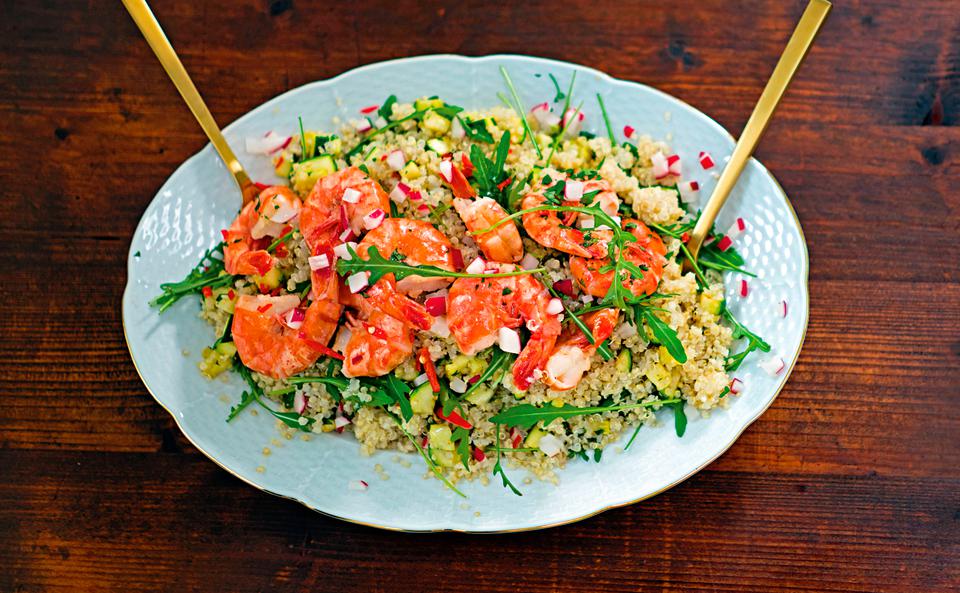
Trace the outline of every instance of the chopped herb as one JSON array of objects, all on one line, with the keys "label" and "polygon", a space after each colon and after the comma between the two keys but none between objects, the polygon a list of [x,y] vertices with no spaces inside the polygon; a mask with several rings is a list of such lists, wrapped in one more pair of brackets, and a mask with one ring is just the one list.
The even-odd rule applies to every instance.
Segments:
[{"label": "chopped herb", "polygon": [[488,143],[493,143],[495,138],[488,132],[485,119],[476,120],[472,120],[468,118],[457,115],[456,117],[460,122],[463,129],[467,137],[472,140]]},{"label": "chopped herb", "polygon": [[551,72],[548,75],[554,86],[556,93],[553,102],[558,102],[564,99],[566,96],[561,90],[558,82],[555,76]]},{"label": "chopped herb", "polygon": [[500,71],[512,95],[515,104],[511,105],[521,120],[523,124],[525,132],[525,136],[529,138],[537,154],[538,158],[542,159],[543,155],[537,141],[530,128],[529,123],[525,115],[525,111],[521,102],[519,96],[507,71],[502,65]]},{"label": "chopped herb", "polygon": [[601,109],[603,119],[607,130],[611,145],[616,145],[616,140],[606,108],[602,97],[600,93],[597,93],[596,95],[599,105]]},{"label": "chopped herb", "polygon": [[214,288],[223,287],[233,284],[235,277],[226,273],[224,269],[223,254],[225,243],[222,241],[205,252],[200,261],[182,281],[173,283],[164,283],[160,285],[162,294],[150,301],[150,306],[157,306],[162,313],[186,295],[201,293],[205,287]]},{"label": "chopped herb", "polygon": [[392,107],[397,101],[396,95],[391,94],[378,109],[378,115],[388,121],[392,118]]},{"label": "chopped herb", "polygon": [[521,491],[516,488],[508,478],[501,464],[500,431],[501,427],[500,424],[495,424],[496,440],[496,452],[497,450],[496,461],[492,473],[495,476],[499,474],[502,479],[503,486],[509,488],[516,496],[522,496]]}]

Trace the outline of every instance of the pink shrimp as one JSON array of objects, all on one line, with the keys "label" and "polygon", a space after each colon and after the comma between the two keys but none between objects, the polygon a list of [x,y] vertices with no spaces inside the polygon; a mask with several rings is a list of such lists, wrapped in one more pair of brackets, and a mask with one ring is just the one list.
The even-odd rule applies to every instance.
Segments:
[{"label": "pink shrimp", "polygon": [[[540,281],[528,275],[522,276],[486,278],[461,278],[456,280],[450,288],[448,296],[447,319],[448,326],[459,348],[466,354],[473,354],[491,346],[496,342],[500,328],[517,328],[524,322],[532,335],[521,351],[513,368],[514,385],[521,390],[527,390],[536,379],[546,364],[561,329],[558,316],[547,312],[550,295]],[[503,272],[517,270],[516,266],[508,264],[497,264],[496,269]]]},{"label": "pink shrimp", "polygon": [[[505,263],[515,263],[521,260],[524,254],[523,245],[516,224],[511,220],[491,231],[474,236],[475,240],[484,254],[489,260]],[[474,232],[488,228],[499,222],[509,215],[493,198],[485,197],[473,200],[459,198],[453,199],[453,205],[457,212],[469,231]]]},{"label": "pink shrimp", "polygon": [[274,266],[274,258],[266,249],[270,242],[268,238],[281,236],[287,225],[294,222],[301,211],[302,203],[287,187],[273,186],[263,190],[257,198],[247,203],[228,229],[224,233],[224,266],[227,273],[240,275],[265,274]]},{"label": "pink shrimp", "polygon": [[[583,231],[570,226],[574,216],[562,220],[557,211],[542,210],[534,212],[529,212],[522,215],[523,226],[529,236],[538,243],[546,247],[556,249],[565,253],[586,258],[595,257],[602,255],[601,249],[594,245],[586,245],[587,241]],[[522,209],[529,209],[538,207],[546,202],[546,196],[535,192],[526,195],[521,202]],[[564,206],[577,206],[582,204],[578,202],[564,202]]]},{"label": "pink shrimp", "polygon": [[585,372],[589,369],[592,357],[599,345],[611,335],[616,326],[619,314],[616,309],[609,308],[595,311],[584,316],[582,320],[591,331],[595,344],[590,343],[585,334],[576,326],[572,324],[567,327],[561,335],[544,368],[543,381],[547,386],[556,391],[572,390],[579,382]]},{"label": "pink shrimp", "polygon": [[[453,248],[448,238],[429,223],[424,221],[404,218],[389,218],[367,234],[357,247],[357,251],[361,258],[367,259],[370,247],[376,247],[381,256],[388,258],[395,252],[405,256],[405,262],[412,265],[433,265],[448,271],[456,271],[453,254]],[[450,278],[423,277],[414,275],[402,279],[396,282],[396,287],[403,293],[416,296],[423,292],[437,290],[444,287],[450,282]]]},{"label": "pink shrimp", "polygon": [[341,289],[341,300],[345,304],[356,309],[357,315],[347,314],[347,323],[341,330],[336,342],[341,343],[344,357],[343,373],[348,377],[367,376],[381,376],[387,374],[413,354],[413,333],[408,324],[394,317],[377,307],[366,298]]},{"label": "pink shrimp", "polygon": [[288,294],[275,297],[263,295],[241,295],[237,301],[231,328],[234,342],[241,362],[252,370],[277,379],[283,379],[306,370],[322,355],[331,351],[325,346],[336,329],[339,316],[339,303],[317,299],[307,309],[301,325],[295,329],[286,319],[287,313],[301,305],[298,295]]},{"label": "pink shrimp", "polygon": [[[306,199],[300,218],[300,230],[312,252],[319,246],[331,246],[339,242],[338,237],[348,226],[355,236],[360,236],[364,230],[364,217],[377,209],[389,214],[389,197],[379,184],[356,167],[350,167],[320,178]],[[349,196],[348,200],[342,199],[347,191]]]},{"label": "pink shrimp", "polygon": [[[629,231],[637,238],[636,242],[628,243],[624,249],[624,258],[638,266],[644,271],[642,278],[632,278],[623,282],[635,296],[655,293],[663,274],[666,250],[661,238],[640,221],[635,219],[627,219],[622,222],[623,228]],[[572,276],[583,291],[593,296],[604,297],[612,286],[614,271],[604,269],[609,267],[610,261],[608,257],[597,257],[590,259],[571,257],[569,263]],[[613,231],[595,231],[599,245],[606,245]]]}]

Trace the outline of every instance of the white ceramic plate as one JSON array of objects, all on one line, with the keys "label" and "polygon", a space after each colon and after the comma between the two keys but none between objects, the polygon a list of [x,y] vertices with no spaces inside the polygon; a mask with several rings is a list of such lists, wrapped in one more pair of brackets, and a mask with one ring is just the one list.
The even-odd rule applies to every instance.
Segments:
[{"label": "white ceramic plate", "polygon": [[[203,379],[195,366],[202,348],[214,340],[213,329],[198,318],[199,301],[187,297],[161,316],[147,304],[163,282],[179,280],[194,266],[205,249],[216,243],[238,209],[239,193],[210,144],[176,170],[149,205],[133,237],[128,260],[128,282],[123,300],[123,323],[132,358],[149,392],[171,413],[188,440],[223,468],[256,488],[299,501],[310,508],[346,520],[383,528],[414,531],[456,530],[478,532],[517,531],[567,523],[655,495],[689,477],[723,453],[772,402],[785,383],[800,350],[808,321],[807,250],[797,217],[778,183],[758,161],[750,161],[717,224],[724,229],[739,215],[748,221],[748,230],[736,244],[757,276],[746,299],[737,296],[740,278],[734,273],[726,278],[728,304],[741,321],[768,340],[787,368],[774,378],[756,366],[762,358],[753,354],[736,374],[746,385],[743,395],[732,399],[729,409],[714,412],[709,419],[692,419],[683,438],[676,438],[670,421],[655,429],[644,429],[628,452],[611,445],[599,464],[572,460],[559,474],[561,483],[524,482],[525,472],[514,469],[508,473],[525,494],[518,498],[492,479],[490,485],[461,483],[467,499],[460,498],[434,479],[424,479],[426,468],[417,455],[385,452],[364,458],[352,436],[329,434],[271,445],[277,434],[272,417],[245,413],[229,424],[224,422],[230,406],[221,396],[237,401],[243,385],[236,376],[227,383]],[[595,70],[573,64],[520,56],[465,57],[440,54],[373,64],[289,91],[244,115],[224,130],[231,145],[241,150],[244,138],[272,130],[294,132],[298,114],[309,128],[334,130],[331,117],[355,118],[359,107],[379,103],[392,92],[403,101],[436,94],[451,103],[474,109],[498,104],[497,92],[506,90],[498,68],[507,67],[526,107],[554,97],[548,72],[565,82],[578,70],[575,95],[584,99],[585,129],[605,133],[595,93],[601,93],[618,137],[626,124],[669,143],[682,158],[685,178],[698,180],[708,197],[716,179],[697,165],[698,151],[707,150],[721,166],[735,142],[720,125],[687,104],[645,85],[617,80]],[[244,155],[242,160],[254,179],[273,180],[268,159]],[[351,480],[365,480],[371,485],[365,493],[347,489]],[[790,303],[786,319],[775,313],[781,299]],[[391,478],[382,481],[373,470],[378,463]],[[261,452],[266,445],[274,452],[267,458]]]}]

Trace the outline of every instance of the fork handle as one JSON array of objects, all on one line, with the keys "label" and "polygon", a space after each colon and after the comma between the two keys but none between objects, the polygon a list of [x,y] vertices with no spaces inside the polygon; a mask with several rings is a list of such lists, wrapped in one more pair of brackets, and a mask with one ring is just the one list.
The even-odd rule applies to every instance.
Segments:
[{"label": "fork handle", "polygon": [[206,135],[234,178],[241,190],[244,204],[254,198],[258,191],[227,142],[153,13],[145,0],[122,0],[124,5]]},{"label": "fork handle", "polygon": [[804,12],[762,93],[732,153],[729,161],[722,173],[690,236],[687,246],[692,258],[696,259],[699,250],[710,231],[719,212],[735,185],[767,126],[779,102],[802,62],[832,7],[828,0],[811,0]]}]

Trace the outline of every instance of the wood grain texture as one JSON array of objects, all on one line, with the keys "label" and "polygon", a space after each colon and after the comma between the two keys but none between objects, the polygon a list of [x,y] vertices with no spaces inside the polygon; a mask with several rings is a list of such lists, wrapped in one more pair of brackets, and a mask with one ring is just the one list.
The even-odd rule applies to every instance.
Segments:
[{"label": "wood grain texture", "polygon": [[[0,562],[0,591],[516,591],[960,591],[960,268],[953,245],[960,239],[960,14],[956,0],[839,2],[757,152],[788,192],[804,227],[810,252],[811,321],[806,344],[790,382],[771,409],[721,459],[691,480],[649,501],[547,532],[502,536],[392,534],[335,521],[243,485],[193,449],[142,386],[129,360],[119,320],[126,247],[140,215],[165,178],[206,141],[119,3],[96,0],[76,3],[0,1],[0,232]],[[153,7],[220,123],[226,123],[286,89],[372,61],[428,53],[525,53],[583,63],[617,76],[652,84],[704,110],[734,132],[741,128],[804,5],[803,1],[730,3],[719,0],[479,4],[400,1],[309,4],[301,0],[157,1]]]}]

